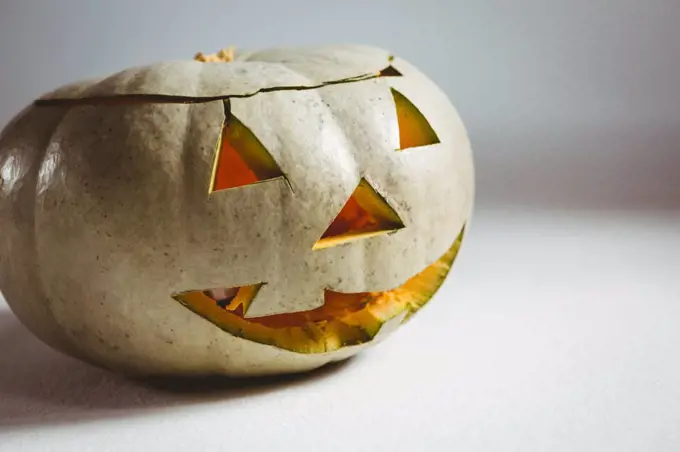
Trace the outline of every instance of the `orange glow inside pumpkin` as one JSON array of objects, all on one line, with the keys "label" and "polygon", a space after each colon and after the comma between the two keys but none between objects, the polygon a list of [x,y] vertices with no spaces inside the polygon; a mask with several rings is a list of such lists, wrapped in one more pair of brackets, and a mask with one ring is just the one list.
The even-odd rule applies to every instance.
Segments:
[{"label": "orange glow inside pumpkin", "polygon": [[251,168],[245,162],[228,140],[228,127],[224,127],[223,136],[221,142],[220,155],[217,166],[214,182],[214,190],[220,190],[242,186],[256,183],[260,180]]},{"label": "orange glow inside pumpkin", "polygon": [[358,231],[375,228],[379,225],[379,221],[372,215],[364,209],[361,206],[354,196],[351,196],[338,215],[322,236],[322,239],[349,233],[352,231]]}]

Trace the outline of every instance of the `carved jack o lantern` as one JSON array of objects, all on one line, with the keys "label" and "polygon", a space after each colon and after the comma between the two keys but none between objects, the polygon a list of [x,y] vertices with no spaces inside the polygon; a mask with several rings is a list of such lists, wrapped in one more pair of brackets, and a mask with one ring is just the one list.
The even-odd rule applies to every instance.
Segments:
[{"label": "carved jack o lantern", "polygon": [[442,284],[456,256],[473,204],[473,165],[467,134],[454,108],[435,85],[410,64],[379,49],[359,46],[277,49],[240,55],[232,61],[228,53],[126,70],[107,78],[68,85],[41,98],[13,120],[0,137],[0,287],[15,314],[40,338],[57,349],[105,367],[138,374],[209,374],[249,375],[303,371],[347,357],[384,337],[422,307]]}]

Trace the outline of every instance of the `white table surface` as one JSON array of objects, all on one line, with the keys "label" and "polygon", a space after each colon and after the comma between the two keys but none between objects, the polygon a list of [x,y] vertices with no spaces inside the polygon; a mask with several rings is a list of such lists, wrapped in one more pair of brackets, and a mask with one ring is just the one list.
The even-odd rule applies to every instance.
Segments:
[{"label": "white table surface", "polygon": [[33,338],[0,301],[0,451],[156,451],[192,450],[269,451],[541,451],[630,451],[677,452],[680,446],[680,213],[547,212],[510,209],[479,211],[450,280],[420,316],[386,342],[347,363],[303,377],[246,384],[221,381],[196,381],[189,387],[176,382],[158,382],[151,385],[126,380],[61,356]]}]

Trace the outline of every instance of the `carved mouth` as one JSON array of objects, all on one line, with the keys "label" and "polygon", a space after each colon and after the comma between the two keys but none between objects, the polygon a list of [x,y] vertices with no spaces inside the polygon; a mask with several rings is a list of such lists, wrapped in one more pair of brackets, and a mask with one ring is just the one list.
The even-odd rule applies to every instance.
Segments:
[{"label": "carved mouth", "polygon": [[261,284],[233,288],[197,290],[177,294],[173,297],[186,307],[228,333],[251,341],[269,345],[295,352],[308,354],[334,351],[344,347],[371,342],[389,321],[403,317],[402,323],[426,304],[444,281],[458,253],[464,234],[464,229],[450,248],[439,259],[396,289],[384,292],[342,293],[327,290],[324,295],[325,301],[324,305],[314,310],[252,318],[245,318],[244,313],[250,303],[256,296]]}]

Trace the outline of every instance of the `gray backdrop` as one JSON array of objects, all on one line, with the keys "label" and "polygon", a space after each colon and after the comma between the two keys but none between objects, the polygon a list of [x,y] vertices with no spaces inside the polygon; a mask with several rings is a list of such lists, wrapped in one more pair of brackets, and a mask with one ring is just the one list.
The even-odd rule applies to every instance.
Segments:
[{"label": "gray backdrop", "polygon": [[388,48],[417,64],[447,91],[467,123],[477,156],[479,205],[495,203],[577,208],[655,208],[680,206],[680,187],[675,174],[680,167],[680,95],[677,88],[680,72],[680,0],[555,0],[303,1],[295,0],[201,1],[1,0],[0,5],[0,124],[4,124],[32,98],[61,84],[89,76],[96,76],[156,60],[190,58],[198,51],[211,52],[230,44],[242,47],[350,42],[374,44]]}]

